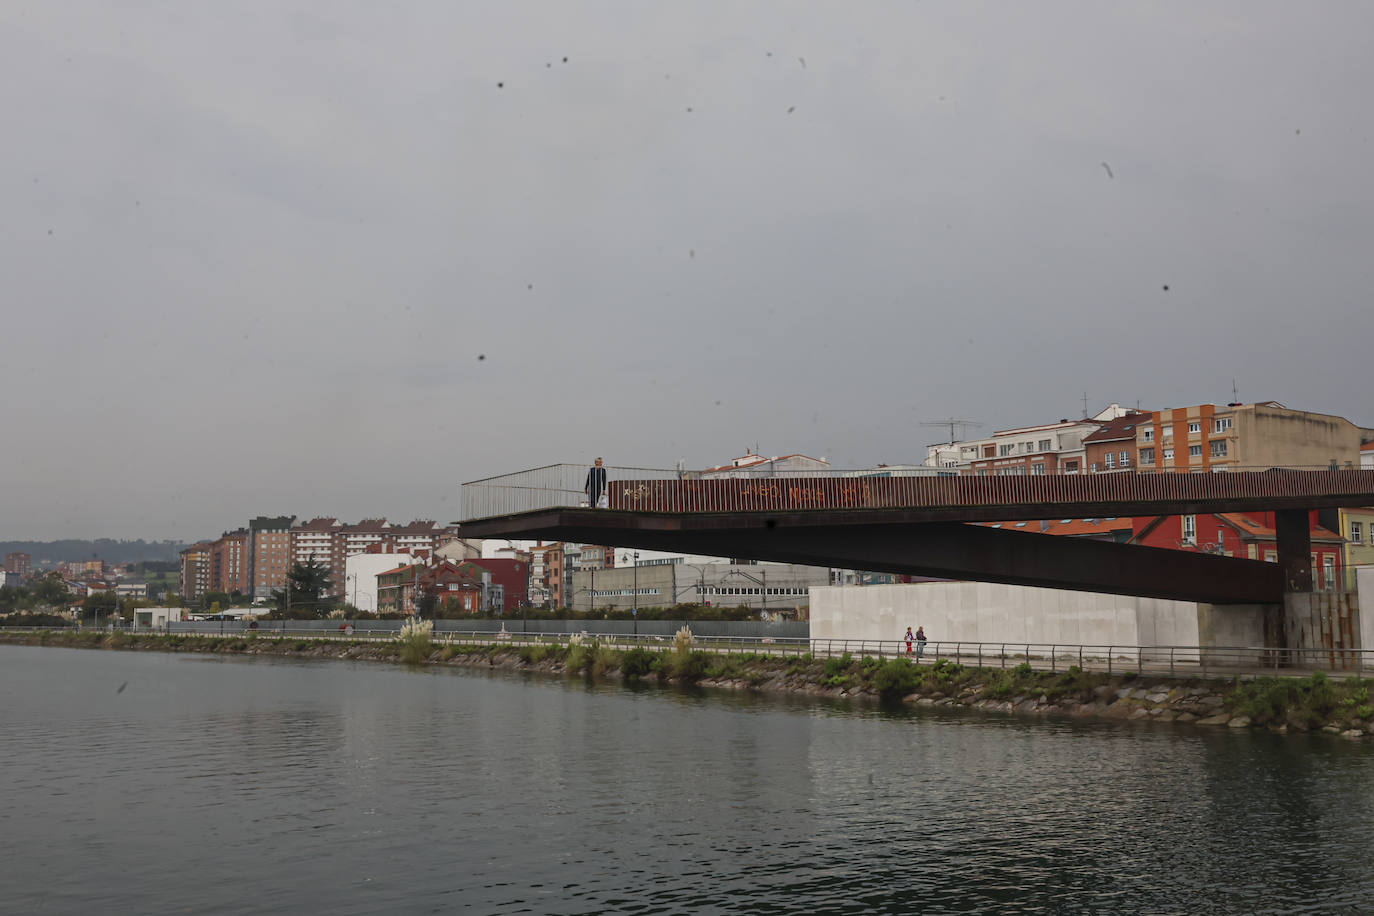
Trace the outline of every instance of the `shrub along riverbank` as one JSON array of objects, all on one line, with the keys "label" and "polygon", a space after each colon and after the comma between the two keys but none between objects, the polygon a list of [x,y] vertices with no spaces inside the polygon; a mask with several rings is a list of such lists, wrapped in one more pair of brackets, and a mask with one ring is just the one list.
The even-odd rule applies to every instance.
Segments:
[{"label": "shrub along riverbank", "polygon": [[64,647],[351,659],[423,665],[464,665],[538,671],[562,676],[780,691],[822,696],[863,696],[920,706],[963,707],[991,712],[1177,722],[1236,728],[1265,727],[1278,732],[1322,730],[1352,738],[1374,735],[1374,704],[1370,698],[1371,679],[1330,679],[1320,672],[1307,677],[1262,677],[1251,680],[1177,679],[1086,672],[1074,666],[1061,673],[1035,671],[1025,662],[1013,668],[971,668],[945,660],[919,666],[904,658],[782,656],[754,653],[724,655],[697,650],[689,631],[680,631],[671,650],[619,649],[574,637],[568,646],[514,646],[503,642],[475,645],[437,644],[422,626],[401,639],[348,641],[248,635],[221,637],[64,631],[0,633],[0,643]]}]

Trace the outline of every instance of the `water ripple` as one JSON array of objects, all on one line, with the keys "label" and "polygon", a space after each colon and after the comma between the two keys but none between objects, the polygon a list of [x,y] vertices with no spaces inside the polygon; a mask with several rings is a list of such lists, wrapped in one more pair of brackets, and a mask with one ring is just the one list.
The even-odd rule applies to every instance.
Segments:
[{"label": "water ripple", "polygon": [[494,672],[413,673],[367,664],[235,660],[212,664],[176,656],[1,647],[0,780],[9,789],[0,857],[8,865],[5,907],[70,913],[94,908],[151,913],[399,912],[672,913],[692,912],[833,913],[1231,913],[1358,912],[1374,890],[1367,825],[1374,814],[1374,752],[1343,741],[1120,724],[1049,722],[720,694],[603,688]]}]

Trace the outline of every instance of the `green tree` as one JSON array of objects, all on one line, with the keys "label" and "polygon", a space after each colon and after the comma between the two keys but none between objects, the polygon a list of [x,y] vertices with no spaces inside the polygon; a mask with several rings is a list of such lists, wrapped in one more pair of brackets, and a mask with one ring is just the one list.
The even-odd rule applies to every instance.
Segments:
[{"label": "green tree", "polygon": [[89,619],[108,618],[117,613],[120,605],[119,599],[114,591],[90,592],[82,602],[82,610],[81,615],[83,619]]},{"label": "green tree", "polygon": [[59,574],[51,573],[41,578],[32,584],[29,589],[29,597],[34,605],[54,607],[66,606],[70,600],[71,596]]},{"label": "green tree", "polygon": [[218,604],[222,607],[227,606],[231,604],[231,598],[229,594],[222,592],[209,591],[202,594],[199,599],[199,604],[202,609],[209,609],[213,604]]},{"label": "green tree", "polygon": [[277,614],[305,619],[326,616],[334,603],[322,597],[332,584],[328,568],[320,565],[312,556],[304,563],[295,563],[287,575],[286,588],[272,591],[272,597],[277,607]]}]

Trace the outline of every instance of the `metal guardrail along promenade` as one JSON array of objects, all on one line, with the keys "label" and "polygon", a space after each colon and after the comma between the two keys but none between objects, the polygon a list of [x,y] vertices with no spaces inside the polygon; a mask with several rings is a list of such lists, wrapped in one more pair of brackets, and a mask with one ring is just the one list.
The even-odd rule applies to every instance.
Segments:
[{"label": "metal guardrail along promenade", "polygon": [[[607,466],[609,509],[670,513],[751,512],[838,509],[930,509],[1029,505],[1116,504],[1221,500],[1360,497],[1374,503],[1374,470],[1307,468],[1228,469],[1228,473],[1198,473],[1192,468],[1106,473],[985,476],[956,475],[952,470],[931,468],[800,471],[777,474],[744,468],[713,472]],[[462,484],[462,522],[541,510],[587,506],[584,485],[588,468],[583,465],[557,464]]]},{"label": "metal guardrail along promenade", "polygon": [[[924,648],[899,640],[745,637],[693,637],[692,648],[722,654],[753,654],[823,658],[907,658],[919,664],[933,664],[943,660],[977,668],[1011,668],[1023,662],[1040,671],[1066,671],[1071,665],[1092,672],[1178,677],[1303,676],[1319,670],[1338,676],[1374,675],[1374,650],[1324,648],[1294,649],[1236,646],[1136,646],[999,642],[928,641]],[[659,651],[673,648],[673,637],[587,631],[576,633],[525,633],[502,631],[436,631],[431,638],[436,645],[492,645],[566,647],[575,635],[614,649],[644,648]],[[292,638],[306,641],[355,642],[395,642],[397,630],[368,628],[366,620],[357,624],[342,623],[337,631],[297,628],[277,621],[259,621],[257,630],[240,623],[224,630],[217,621],[189,627],[184,622],[170,635],[262,639]],[[167,635],[164,630],[121,630],[134,635]],[[0,632],[43,632],[43,628],[0,628]]]}]

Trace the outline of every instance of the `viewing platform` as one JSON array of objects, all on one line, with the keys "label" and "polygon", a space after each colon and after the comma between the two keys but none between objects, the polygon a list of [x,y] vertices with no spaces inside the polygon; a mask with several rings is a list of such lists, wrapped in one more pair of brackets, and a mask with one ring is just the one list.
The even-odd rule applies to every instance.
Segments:
[{"label": "viewing platform", "polygon": [[[789,516],[792,523],[805,524],[807,514],[863,513],[865,517],[907,522],[962,521],[1010,521],[1071,518],[1103,518],[1365,506],[1374,505],[1374,470],[1311,468],[1261,468],[1212,474],[1175,470],[1007,476],[967,476],[946,469],[922,468],[799,471],[778,474],[731,468],[720,472],[607,466],[607,490],[609,511],[676,516],[739,514]],[[460,521],[464,524],[555,509],[589,509],[584,488],[587,465],[557,464],[463,483]]]}]

